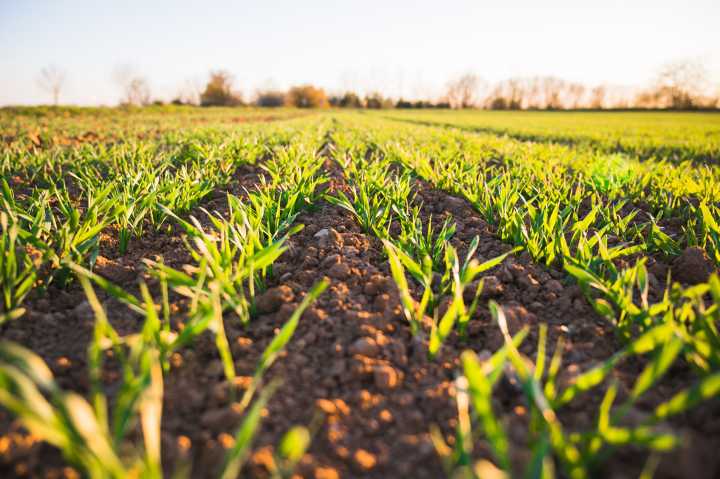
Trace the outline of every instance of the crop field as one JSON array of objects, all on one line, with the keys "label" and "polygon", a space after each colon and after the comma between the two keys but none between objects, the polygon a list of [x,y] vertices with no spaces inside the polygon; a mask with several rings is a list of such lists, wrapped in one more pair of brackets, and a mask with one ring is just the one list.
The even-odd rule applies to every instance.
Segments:
[{"label": "crop field", "polygon": [[719,477],[720,465],[720,114],[605,112],[363,111],[230,108],[151,107],[133,109],[7,108],[0,111],[0,477],[97,478],[217,477],[550,478]]}]

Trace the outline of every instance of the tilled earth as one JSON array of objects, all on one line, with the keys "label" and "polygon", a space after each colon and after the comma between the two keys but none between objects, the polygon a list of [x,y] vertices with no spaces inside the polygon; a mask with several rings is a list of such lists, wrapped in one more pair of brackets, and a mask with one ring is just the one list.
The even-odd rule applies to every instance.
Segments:
[{"label": "tilled earth", "polygon": [[[267,380],[279,379],[282,385],[271,399],[244,476],[266,478],[273,447],[294,424],[315,425],[313,442],[295,472],[303,477],[326,479],[341,477],[444,477],[444,473],[427,431],[436,424],[452,444],[457,415],[453,382],[459,371],[459,353],[468,348],[485,357],[503,346],[502,334],[484,306],[470,322],[467,342],[451,334],[436,360],[427,360],[427,339],[411,336],[379,239],[363,233],[348,212],[322,201],[296,219],[306,227],[289,240],[289,248],[274,266],[270,288],[256,299],[259,313],[246,330],[230,316],[225,325],[242,388],[248,384],[261,353],[313,284],[326,276],[332,285],[304,315],[287,349],[267,374]],[[504,308],[512,335],[527,324],[531,331],[520,351],[534,358],[539,324],[548,324],[548,355],[552,354],[558,336],[565,338],[561,385],[623,347],[606,321],[598,317],[564,272],[532,263],[526,253],[512,256],[484,276],[483,304],[492,298]],[[172,369],[166,377],[163,422],[163,462],[168,474],[189,464],[194,477],[213,477],[242,417],[231,399],[212,336],[208,334],[171,358]],[[29,300],[27,316],[5,326],[1,336],[31,348],[47,362],[62,387],[84,393],[89,391],[85,357],[95,319],[80,287],[75,283],[66,290],[50,289],[45,296]],[[666,425],[684,438],[681,448],[664,459],[657,473],[661,477],[715,477],[720,471],[720,402],[715,400]],[[168,265],[178,268],[191,261],[177,226],[171,232],[149,233],[132,242],[128,254],[118,258],[112,231],[108,231],[95,271],[131,291],[145,275],[141,259],[162,256]],[[78,477],[63,462],[59,452],[30,435],[8,414],[0,411],[0,477]],[[474,236],[480,236],[479,259],[490,259],[509,250],[466,202],[417,182],[424,220],[432,214],[434,224],[451,215],[458,227],[452,242],[462,254]],[[507,427],[518,471],[530,458],[526,447],[528,414],[518,382],[505,378],[495,390],[495,408]],[[567,431],[593,428],[603,390],[583,396],[561,411],[560,418]],[[628,416],[638,422],[652,406],[691,382],[691,371],[676,367]],[[644,451],[622,450],[611,459],[598,477],[637,477],[648,455]],[[143,319],[98,291],[112,322],[121,334],[137,331]],[[613,373],[619,384],[619,400],[626,396],[643,364],[629,360]],[[258,169],[242,168],[229,190],[238,195],[258,181]],[[224,211],[224,193],[219,192],[204,205],[209,210]],[[183,300],[174,296],[172,307],[176,324],[182,323]],[[105,378],[110,397],[119,379],[110,367]],[[334,171],[328,192],[347,187]],[[488,446],[477,440],[476,457],[488,456]],[[649,266],[660,274],[670,266],[657,260]]]}]

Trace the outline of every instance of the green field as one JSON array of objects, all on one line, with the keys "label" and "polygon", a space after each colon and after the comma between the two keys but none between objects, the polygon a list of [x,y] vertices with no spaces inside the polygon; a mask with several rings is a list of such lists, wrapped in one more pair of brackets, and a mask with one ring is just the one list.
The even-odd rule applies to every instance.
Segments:
[{"label": "green field", "polygon": [[587,146],[606,152],[624,152],[644,159],[650,158],[680,161],[684,160],[715,161],[720,157],[720,116],[716,113],[640,112],[558,112],[538,111],[534,112],[474,111],[395,111],[382,116],[405,121],[436,126],[453,126],[467,131],[484,132],[507,136],[521,140],[541,142],[558,142],[572,145]]},{"label": "green field", "polygon": [[707,113],[418,111],[392,110],[364,111],[166,107],[138,109],[22,108],[0,110],[1,247],[0,266],[0,476],[54,477],[327,477],[714,477],[720,469],[720,303],[720,115]]}]

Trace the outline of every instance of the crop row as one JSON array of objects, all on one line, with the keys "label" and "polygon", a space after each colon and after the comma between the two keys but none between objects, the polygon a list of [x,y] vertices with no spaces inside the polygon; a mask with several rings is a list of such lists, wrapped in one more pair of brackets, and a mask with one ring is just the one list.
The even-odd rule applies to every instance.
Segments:
[{"label": "crop row", "polygon": [[720,120],[715,113],[615,112],[574,112],[570,113],[554,112],[488,112],[466,111],[404,111],[382,112],[383,116],[412,123],[457,128],[469,131],[503,135],[524,141],[568,144],[577,147],[585,147],[605,153],[623,153],[643,159],[663,159],[673,162],[692,161],[717,164],[720,154]]},{"label": "crop row", "polygon": [[[94,334],[88,347],[89,401],[59,387],[42,359],[18,345],[4,341],[0,347],[0,403],[23,421],[25,428],[61,450],[66,459],[91,477],[162,477],[160,437],[163,396],[163,376],[171,372],[170,357],[207,332],[213,335],[237,413],[244,416],[219,471],[219,477],[236,477],[248,454],[265,406],[278,384],[263,382],[264,374],[291,339],[302,313],[328,285],[322,280],[306,293],[304,299],[263,352],[252,379],[240,397],[236,397],[235,365],[223,324],[228,317],[247,325],[254,313],[254,294],[264,289],[274,261],[284,252],[286,239],[303,226],[292,224],[299,211],[312,205],[323,178],[318,171],[322,161],[315,155],[322,137],[315,123],[273,132],[276,144],[259,144],[258,136],[229,144],[206,145],[196,160],[171,154],[112,156],[113,167],[95,177],[89,167],[75,201],[87,200],[87,208],[78,208],[76,218],[66,216],[53,195],[45,200],[44,211],[34,192],[18,203],[7,186],[3,217],[3,243],[9,252],[21,251],[37,238],[44,239],[42,260],[51,259],[50,263],[25,263],[8,254],[26,269],[6,268],[6,273],[31,272],[32,281],[22,280],[19,289],[2,282],[14,307],[5,315],[6,319],[18,319],[24,310],[17,305],[40,277],[40,266],[47,266],[45,285],[58,276],[79,279],[95,316]],[[196,264],[177,271],[160,261],[146,261],[147,274],[159,284],[159,304],[143,279],[139,284],[139,294],[129,292],[91,271],[100,231],[123,220],[122,211],[139,207],[148,209],[137,223],[153,228],[171,220],[185,230],[188,249]],[[228,182],[234,168],[243,163],[255,161],[265,154],[263,181],[241,198],[227,194],[228,214],[222,215],[200,209],[205,223],[191,215],[187,221],[181,218],[211,190]],[[158,170],[166,171],[179,165],[197,173],[194,182],[167,182],[166,189],[175,186],[173,198],[190,194],[194,201],[179,206],[154,190],[147,195],[118,193],[129,170],[140,171],[139,181]],[[310,432],[300,425],[288,431],[280,443],[275,460],[276,475],[288,475],[308,446]],[[140,332],[122,336],[114,329],[94,289],[93,283],[141,317]],[[120,368],[120,385],[111,400],[104,394],[103,369],[111,356]],[[172,326],[170,295],[185,303],[180,330]],[[56,235],[76,240],[83,233],[82,242],[72,244],[65,254],[57,248]],[[135,443],[128,454],[128,440],[139,423],[143,444]],[[47,213],[61,215],[63,222],[41,224]],[[58,233],[54,225],[59,224],[67,233]],[[78,247],[89,240],[91,247]],[[14,276],[14,285],[23,276]],[[95,188],[103,188],[100,198]],[[202,145],[189,143],[191,149]],[[121,173],[115,167],[127,167]]]},{"label": "crop row", "polygon": [[[599,191],[588,172],[603,158],[570,159],[566,165],[542,145],[496,145],[510,140],[470,136],[435,130],[403,127],[388,123],[373,127],[361,122],[337,134],[338,156],[352,185],[352,198],[341,197],[338,202],[353,213],[366,231],[384,239],[392,270],[407,317],[417,334],[424,314],[431,313],[429,353],[433,356],[454,326],[461,333],[475,310],[482,282],[469,309],[463,301],[463,291],[477,274],[503,260],[502,256],[479,266],[470,259],[477,242],[462,265],[448,242],[454,228],[447,222],[434,234],[429,223],[424,231],[413,214],[411,177],[415,175],[442,189],[466,197],[503,240],[528,251],[535,260],[562,264],[570,277],[581,285],[596,312],[614,324],[625,346],[595,367],[579,375],[571,385],[561,390],[556,381],[562,363],[563,341],[560,337],[550,364],[546,367],[546,328],[542,325],[535,362],[520,354],[518,347],[528,332],[526,327],[511,338],[502,309],[491,301],[489,308],[507,341],[505,347],[481,363],[472,351],[463,354],[463,376],[457,382],[460,427],[454,449],[449,448],[438,433],[433,435],[450,474],[481,475],[489,466],[511,473],[507,437],[492,408],[493,387],[503,373],[520,379],[532,416],[528,432],[533,459],[525,472],[532,478],[551,473],[555,456],[568,477],[586,477],[617,447],[635,445],[662,452],[672,448],[678,439],[656,425],[720,393],[720,337],[716,328],[720,313],[720,280],[713,274],[707,283],[685,288],[669,281],[657,302],[649,301],[650,284],[643,254],[675,255],[681,250],[678,242],[662,232],[654,218],[629,226],[638,211],[621,214],[610,198],[627,185],[616,185],[614,190]],[[622,426],[626,413],[680,360],[692,365],[697,381],[658,406],[639,427]],[[606,387],[595,430],[565,432],[557,418],[563,408],[595,389]],[[717,254],[717,210],[703,200],[714,193],[717,184],[709,182],[707,190],[695,192],[701,202],[688,201],[687,231],[701,230],[703,246]],[[606,384],[614,368],[633,357],[640,358],[645,367],[622,404],[614,405],[617,386]],[[494,465],[482,460],[470,468],[474,426],[480,429],[493,450]],[[409,289],[406,272],[422,287],[417,302]],[[453,299],[443,314],[438,316],[437,299],[446,295]],[[663,180],[654,177],[632,180],[656,187]],[[620,258],[636,259],[632,266],[618,267]],[[390,234],[392,222],[400,222],[399,235]],[[638,169],[632,173],[654,175],[653,170]],[[472,426],[469,404],[473,406],[476,425]],[[433,281],[432,272],[443,275],[440,283]],[[573,164],[575,181],[568,182]],[[414,238],[407,241],[407,231],[414,231]],[[688,236],[697,244],[699,233]]]}]

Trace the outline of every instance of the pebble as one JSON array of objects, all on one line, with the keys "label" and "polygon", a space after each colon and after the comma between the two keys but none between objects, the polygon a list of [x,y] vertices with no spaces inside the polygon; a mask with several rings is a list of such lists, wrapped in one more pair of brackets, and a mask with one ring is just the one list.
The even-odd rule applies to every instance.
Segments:
[{"label": "pebble", "polygon": [[496,297],[502,294],[504,290],[503,284],[500,281],[497,276],[492,275],[484,277],[483,282],[483,290],[481,294],[483,298]]},{"label": "pebble", "polygon": [[320,265],[323,269],[326,269],[332,267],[332,266],[341,262],[341,258],[340,255],[336,254],[332,254],[323,259]]},{"label": "pebble", "polygon": [[327,399],[318,399],[316,402],[316,406],[324,413],[328,415],[332,415],[337,414],[337,409],[335,404],[331,401]]},{"label": "pebble", "polygon": [[315,233],[313,236],[315,238],[321,239],[326,237],[329,235],[329,231],[327,228],[323,228]]},{"label": "pebble", "polygon": [[714,270],[712,263],[706,252],[702,248],[696,247],[690,247],[685,249],[681,255],[674,260],[671,271],[674,279],[684,283],[693,284],[699,284],[707,281],[710,275]]},{"label": "pebble", "polygon": [[539,283],[531,274],[527,273],[528,274],[523,274],[518,276],[517,281],[520,286],[524,289],[529,290],[535,290],[539,288]]},{"label": "pebble", "polygon": [[364,286],[363,291],[366,295],[374,296],[386,289],[387,283],[386,278],[378,274],[374,274]]},{"label": "pebble", "polygon": [[381,390],[389,390],[394,389],[400,385],[400,378],[398,372],[390,366],[386,365],[377,365],[373,371],[374,384]]},{"label": "pebble", "polygon": [[557,294],[562,292],[563,288],[563,286],[561,282],[555,279],[546,282],[545,285],[545,289],[550,292],[556,293]]},{"label": "pebble", "polygon": [[343,263],[338,263],[333,265],[328,272],[328,275],[333,278],[340,280],[346,279],[350,274],[350,268],[347,264]]},{"label": "pebble", "polygon": [[355,355],[357,354],[373,358],[378,357],[380,350],[374,339],[365,337],[359,339],[352,344],[349,349],[350,354]]},{"label": "pebble", "polygon": [[377,310],[382,311],[386,311],[389,307],[391,302],[390,295],[386,293],[378,294],[375,299],[374,304]]},{"label": "pebble", "polygon": [[314,475],[315,479],[338,479],[341,477],[335,468],[329,467],[319,466],[321,467],[316,467],[314,471]]},{"label": "pebble", "polygon": [[360,470],[364,471],[368,471],[376,466],[377,462],[376,456],[364,449],[357,449],[353,456],[354,463]]},{"label": "pebble", "polygon": [[324,228],[315,233],[314,237],[318,239],[318,245],[322,248],[327,248],[331,247],[336,248],[342,248],[344,243],[342,236],[335,229],[331,228]]},{"label": "pebble", "polygon": [[323,309],[311,306],[307,309],[303,315],[303,317],[310,321],[324,321],[327,317],[327,313]]},{"label": "pebble", "polygon": [[258,312],[263,314],[277,312],[283,304],[291,302],[294,298],[294,294],[291,288],[285,285],[281,285],[267,290],[266,292],[256,298],[255,303]]}]

